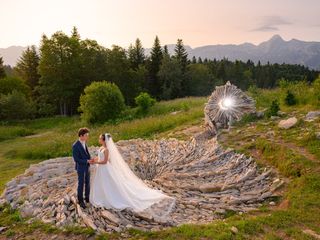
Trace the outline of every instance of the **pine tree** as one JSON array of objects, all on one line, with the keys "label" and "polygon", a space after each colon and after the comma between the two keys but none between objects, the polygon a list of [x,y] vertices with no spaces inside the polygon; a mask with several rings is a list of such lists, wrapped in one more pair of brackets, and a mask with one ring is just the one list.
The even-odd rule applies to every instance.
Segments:
[{"label": "pine tree", "polygon": [[286,93],[285,101],[286,105],[291,106],[296,104],[297,102],[297,101],[293,93],[289,90],[287,90],[287,95]]},{"label": "pine tree", "polygon": [[128,52],[130,64],[133,69],[136,69],[140,66],[138,65],[144,64],[145,60],[144,47],[143,49],[142,44],[139,38],[137,38],[134,46],[131,44],[128,50]]},{"label": "pine tree", "polygon": [[3,60],[1,56],[0,59],[0,79],[5,77],[6,75],[3,63]]},{"label": "pine tree", "polygon": [[165,45],[164,48],[163,53],[164,51],[164,55],[169,56],[170,58],[170,56],[167,45]]},{"label": "pine tree", "polygon": [[40,58],[36,50],[36,48],[33,44],[31,47],[27,47],[27,48],[22,54],[16,66],[16,70],[20,77],[25,80],[25,82],[32,88],[30,89],[34,89],[37,84],[38,84],[40,76],[38,73],[38,67]]},{"label": "pine tree", "polygon": [[188,60],[188,55],[186,50],[183,44],[183,43],[182,39],[178,39],[177,42],[176,46],[174,52],[175,50],[175,54],[174,56],[177,60],[181,68],[182,73],[185,73]]},{"label": "pine tree", "polygon": [[150,82],[149,83],[149,87],[148,87],[150,91],[153,96],[159,97],[160,93],[160,87],[159,80],[157,75],[159,71],[161,63],[163,58],[163,54],[158,36],[156,36],[153,46],[151,50],[151,56],[150,58],[151,62],[150,62],[148,70],[149,70],[149,78]]},{"label": "pine tree", "polygon": [[193,64],[196,64],[197,62],[196,58],[197,57],[193,56],[192,61]]},{"label": "pine tree", "polygon": [[266,113],[267,116],[269,117],[273,116],[277,116],[280,109],[279,102],[277,100],[273,100],[271,104]]}]

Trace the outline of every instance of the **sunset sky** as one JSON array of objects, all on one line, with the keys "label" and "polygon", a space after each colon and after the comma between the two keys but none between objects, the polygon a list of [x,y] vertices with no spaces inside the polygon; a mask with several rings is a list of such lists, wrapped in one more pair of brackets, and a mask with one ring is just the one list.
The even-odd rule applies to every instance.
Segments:
[{"label": "sunset sky", "polygon": [[0,48],[16,45],[24,46],[34,44],[38,45],[42,34],[50,35],[56,31],[61,30],[69,34],[73,26],[77,27],[82,38],[96,39],[102,45],[108,47],[115,44],[126,47],[138,37],[141,39],[144,47],[151,47],[155,36],[158,35],[162,44],[175,43],[177,38],[182,38],[185,44],[195,47],[205,45],[251,42],[257,44],[270,38],[275,34],[280,34],[286,41],[295,38],[308,41],[320,41],[320,0],[270,0],[266,1],[248,0],[165,0],[159,1],[151,0],[37,0],[0,0],[0,23],[1,29]]}]

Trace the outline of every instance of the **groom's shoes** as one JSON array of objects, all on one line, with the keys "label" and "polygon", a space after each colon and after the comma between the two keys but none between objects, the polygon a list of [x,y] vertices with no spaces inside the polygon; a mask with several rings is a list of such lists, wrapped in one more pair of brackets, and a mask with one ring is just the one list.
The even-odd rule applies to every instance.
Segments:
[{"label": "groom's shoes", "polygon": [[85,209],[86,207],[85,203],[84,202],[80,202],[79,204],[81,208]]}]

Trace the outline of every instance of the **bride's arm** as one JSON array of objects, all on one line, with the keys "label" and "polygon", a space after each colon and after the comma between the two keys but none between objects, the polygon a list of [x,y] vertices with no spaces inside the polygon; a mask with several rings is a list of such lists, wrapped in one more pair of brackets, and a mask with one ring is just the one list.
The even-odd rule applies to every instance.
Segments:
[{"label": "bride's arm", "polygon": [[101,164],[106,164],[108,162],[109,152],[107,148],[104,150],[104,160],[98,163]]}]

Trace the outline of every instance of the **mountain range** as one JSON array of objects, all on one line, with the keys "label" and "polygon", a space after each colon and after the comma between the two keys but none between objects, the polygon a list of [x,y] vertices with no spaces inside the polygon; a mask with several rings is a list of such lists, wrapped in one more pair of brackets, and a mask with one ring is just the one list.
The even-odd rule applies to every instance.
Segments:
[{"label": "mountain range", "polygon": [[[227,44],[209,45],[193,48],[187,45],[185,45],[189,58],[196,57],[211,59],[221,59],[226,58],[232,61],[237,60],[247,61],[249,59],[256,63],[260,60],[263,65],[268,62],[273,63],[277,63],[300,64],[316,70],[320,70],[320,42],[311,41],[311,42],[293,39],[286,41],[278,35],[275,35],[268,40],[257,45],[250,43],[245,43],[237,45],[235,44]],[[0,56],[2,56],[5,64],[13,66],[15,65],[22,52],[27,47],[16,46],[12,46],[7,48],[0,48]],[[167,44],[170,55],[174,53],[175,44]],[[146,55],[150,54],[151,48],[145,49]]]}]

